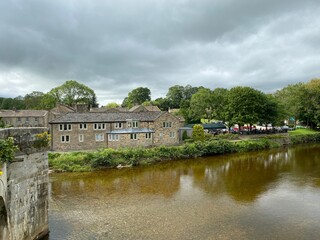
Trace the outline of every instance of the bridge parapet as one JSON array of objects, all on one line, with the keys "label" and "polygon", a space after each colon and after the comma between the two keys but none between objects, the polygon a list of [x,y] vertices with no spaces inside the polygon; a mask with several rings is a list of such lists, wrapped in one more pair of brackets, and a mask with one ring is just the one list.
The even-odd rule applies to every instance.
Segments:
[{"label": "bridge parapet", "polygon": [[[0,231],[0,239],[17,240],[32,239],[36,239],[47,234],[48,230],[48,165],[47,150],[44,148],[38,148],[34,147],[35,136],[46,131],[46,128],[12,128],[0,130],[0,139],[5,139],[9,137],[13,137],[16,145],[19,147],[19,151],[16,155],[16,160],[2,164],[2,174],[0,177],[0,209]],[[4,227],[1,228],[1,223]]]}]

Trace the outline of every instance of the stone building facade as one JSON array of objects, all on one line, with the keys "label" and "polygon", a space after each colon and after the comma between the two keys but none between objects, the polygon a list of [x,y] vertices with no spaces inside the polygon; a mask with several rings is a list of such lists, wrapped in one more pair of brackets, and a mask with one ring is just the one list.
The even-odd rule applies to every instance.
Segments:
[{"label": "stone building facade", "polygon": [[48,127],[48,111],[44,110],[0,110],[0,117],[6,126],[15,127]]},{"label": "stone building facade", "polygon": [[62,151],[85,150],[104,148],[135,147],[144,147],[164,145],[173,145],[179,143],[179,129],[184,123],[180,121],[177,117],[167,112],[155,111],[143,111],[141,112],[110,112],[96,113],[92,112],[84,113],[68,113],[50,122],[50,131],[52,135],[51,146],[53,151]]}]

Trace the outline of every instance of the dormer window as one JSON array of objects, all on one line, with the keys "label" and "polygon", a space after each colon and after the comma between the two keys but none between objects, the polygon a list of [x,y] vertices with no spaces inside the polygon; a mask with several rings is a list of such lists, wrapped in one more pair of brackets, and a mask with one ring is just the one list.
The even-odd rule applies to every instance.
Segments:
[{"label": "dormer window", "polygon": [[139,121],[135,120],[127,120],[127,127],[130,128],[138,128],[139,126]]}]

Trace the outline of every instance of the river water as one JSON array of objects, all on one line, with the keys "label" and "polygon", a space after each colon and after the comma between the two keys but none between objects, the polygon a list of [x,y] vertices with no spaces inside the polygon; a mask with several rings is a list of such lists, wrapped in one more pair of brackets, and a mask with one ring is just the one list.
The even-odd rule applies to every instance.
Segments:
[{"label": "river water", "polygon": [[50,174],[50,195],[49,216],[50,240],[77,239],[231,239],[319,239],[320,235],[320,145],[310,145],[284,149],[210,157],[168,162],[145,167],[108,170],[90,173]]}]

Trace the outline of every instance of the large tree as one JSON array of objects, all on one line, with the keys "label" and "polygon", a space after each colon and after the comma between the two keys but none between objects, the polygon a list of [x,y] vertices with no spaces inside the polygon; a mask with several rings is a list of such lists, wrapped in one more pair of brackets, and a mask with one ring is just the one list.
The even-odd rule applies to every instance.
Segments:
[{"label": "large tree", "polygon": [[206,88],[201,88],[197,93],[193,94],[191,99],[190,102],[190,111],[189,115],[193,121],[199,120],[203,118],[210,120],[212,119],[213,115],[212,116],[213,111],[212,106],[212,92],[210,89]]},{"label": "large tree", "polygon": [[236,123],[240,126],[247,124],[251,125],[260,122],[264,117],[265,113],[264,107],[267,102],[267,98],[265,94],[255,89],[248,87],[235,87],[230,90],[228,96],[228,111],[227,117],[229,122]]},{"label": "large tree", "polygon": [[139,105],[145,102],[146,101],[150,101],[151,99],[151,92],[149,88],[145,87],[139,87],[135,89],[128,93],[128,95],[123,101],[122,106],[125,107],[131,108],[132,106]]},{"label": "large tree", "polygon": [[87,86],[78,82],[74,80],[70,80],[68,81],[67,81],[63,84],[62,85],[52,89],[48,94],[54,98],[56,102],[60,102],[65,104],[69,106],[74,106],[78,104],[87,104],[88,106],[97,107],[98,105],[96,101],[96,96],[93,90]]},{"label": "large tree", "polygon": [[44,93],[42,92],[36,91],[31,92],[33,93],[26,94],[24,98],[24,102],[26,107],[26,109],[42,109],[42,103],[44,95]]}]

